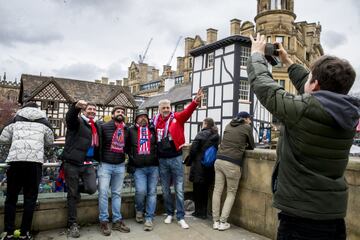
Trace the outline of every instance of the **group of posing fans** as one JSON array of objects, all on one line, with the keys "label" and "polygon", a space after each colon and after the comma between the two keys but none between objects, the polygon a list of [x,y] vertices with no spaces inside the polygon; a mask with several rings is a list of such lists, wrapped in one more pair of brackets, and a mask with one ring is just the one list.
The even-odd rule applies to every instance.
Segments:
[{"label": "group of posing fans", "polygon": [[[258,34],[255,41],[251,36],[252,46],[247,68],[250,84],[261,104],[283,123],[277,149],[277,159],[272,178],[273,206],[280,210],[278,216],[279,222],[277,240],[296,239],[327,239],[346,240],[346,228],[344,219],[346,215],[348,194],[344,173],[349,160],[348,156],[360,115],[360,101],[347,95],[355,80],[355,71],[347,61],[333,56],[323,56],[312,64],[310,72],[300,65],[294,63],[280,43],[278,52],[281,62],[288,66],[289,76],[300,95],[290,94],[273,80],[264,55],[266,39]],[[94,122],[96,105],[80,100],[72,104],[66,116],[67,129],[65,146],[62,157],[68,194],[68,225],[70,237],[80,237],[76,207],[82,192],[92,194],[99,190],[99,217],[101,232],[107,236],[111,234],[111,229],[126,232],[131,231],[124,222],[121,213],[121,193],[125,172],[125,154],[129,156],[128,171],[134,174],[136,192],[135,197],[136,221],[144,224],[144,230],[151,231],[155,214],[157,193],[156,185],[160,177],[166,212],[165,224],[171,224],[175,212],[169,185],[174,184],[176,202],[176,218],[180,226],[185,229],[190,228],[184,219],[184,177],[182,147],[185,143],[184,125],[199,104],[203,94],[201,88],[192,102],[181,112],[171,112],[170,100],[159,101],[159,112],[150,123],[146,111],[138,111],[132,126],[128,127],[124,124],[125,110],[122,106],[114,107],[111,121],[102,124]],[[219,138],[214,122],[210,117],[203,121],[203,127],[192,143],[189,160],[185,162],[191,166],[190,179],[193,183],[195,207],[194,217],[207,218],[207,201],[211,183],[215,174],[215,183],[212,201],[213,229],[226,230],[231,226],[227,221],[235,198],[240,179],[245,150],[254,148],[250,114],[241,111],[224,129],[222,141],[216,155],[214,164],[210,167],[203,163],[204,155],[211,147],[218,148]],[[0,136],[0,143],[11,143],[10,151],[6,161],[10,166],[7,171],[8,188],[5,203],[5,239],[14,239],[16,202],[22,188],[24,196],[24,209],[20,232],[20,239],[31,239],[30,231],[44,159],[44,145],[53,144],[53,133],[44,113],[33,103],[28,103],[19,110],[12,122],[3,129]],[[112,229],[109,224],[108,201],[108,191],[111,187],[112,215]],[[227,189],[226,199],[220,214],[220,199],[226,183]],[[97,189],[94,160],[100,162],[97,171],[99,185]]]}]

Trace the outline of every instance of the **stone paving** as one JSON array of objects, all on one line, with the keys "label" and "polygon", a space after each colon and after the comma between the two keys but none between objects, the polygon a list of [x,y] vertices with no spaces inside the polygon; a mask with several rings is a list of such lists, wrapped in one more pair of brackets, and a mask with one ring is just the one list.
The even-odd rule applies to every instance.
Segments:
[{"label": "stone paving", "polygon": [[[136,223],[134,219],[129,219],[124,222],[131,228],[131,233],[123,233],[113,230],[111,236],[107,237],[103,236],[99,231],[98,225],[85,226],[80,229],[81,233],[81,237],[78,239],[89,239],[98,240],[102,239],[111,240],[113,239],[130,240],[144,239],[149,240],[221,240],[267,240],[269,239],[256,234],[252,233],[239,227],[233,226],[228,230],[224,231],[212,230],[212,222],[209,220],[203,220],[192,217],[186,217],[185,219],[191,227],[188,229],[182,229],[175,220],[170,224],[163,223],[164,216],[157,216],[155,220],[155,226],[153,231],[149,232],[143,231],[143,225]],[[66,233],[65,229],[56,229],[58,230],[45,231],[38,233],[35,237],[36,240],[55,240],[68,239]]]}]

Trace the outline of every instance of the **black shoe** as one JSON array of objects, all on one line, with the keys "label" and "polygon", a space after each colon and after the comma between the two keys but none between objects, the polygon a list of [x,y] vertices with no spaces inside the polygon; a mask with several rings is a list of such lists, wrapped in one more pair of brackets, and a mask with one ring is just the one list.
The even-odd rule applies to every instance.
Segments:
[{"label": "black shoe", "polygon": [[68,232],[68,236],[74,238],[79,238],[80,236],[79,226],[75,223],[74,223],[69,227]]},{"label": "black shoe", "polygon": [[199,215],[196,211],[191,214],[191,215],[195,217],[199,217],[197,216]]},{"label": "black shoe", "polygon": [[207,219],[207,215],[206,214],[202,214],[197,212],[193,212],[195,213],[192,213],[192,217],[193,216],[197,218],[203,219]]}]

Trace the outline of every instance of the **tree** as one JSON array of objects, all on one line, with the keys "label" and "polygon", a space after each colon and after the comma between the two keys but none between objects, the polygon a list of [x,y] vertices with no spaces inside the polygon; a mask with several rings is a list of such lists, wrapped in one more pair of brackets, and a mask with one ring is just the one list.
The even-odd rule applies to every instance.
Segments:
[{"label": "tree", "polygon": [[4,98],[0,98],[0,129],[2,129],[11,119],[15,114],[18,108],[18,104],[16,102],[10,101]]}]

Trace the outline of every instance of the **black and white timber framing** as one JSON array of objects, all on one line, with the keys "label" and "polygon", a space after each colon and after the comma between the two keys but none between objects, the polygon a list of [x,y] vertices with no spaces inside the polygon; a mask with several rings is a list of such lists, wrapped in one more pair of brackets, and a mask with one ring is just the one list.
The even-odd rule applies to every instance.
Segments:
[{"label": "black and white timber framing", "polygon": [[237,34],[193,50],[190,53],[194,59],[191,93],[193,98],[201,86],[205,91],[205,98],[202,104],[194,113],[191,118],[189,125],[189,132],[190,140],[193,140],[200,129],[201,124],[204,118],[209,117],[213,118],[217,125],[222,136],[225,126],[226,126],[239,111],[246,111],[253,115],[253,125],[255,142],[259,140],[260,127],[269,127],[272,120],[272,116],[260,103],[250,88],[246,70],[246,62],[250,54],[251,43],[249,38]]}]

